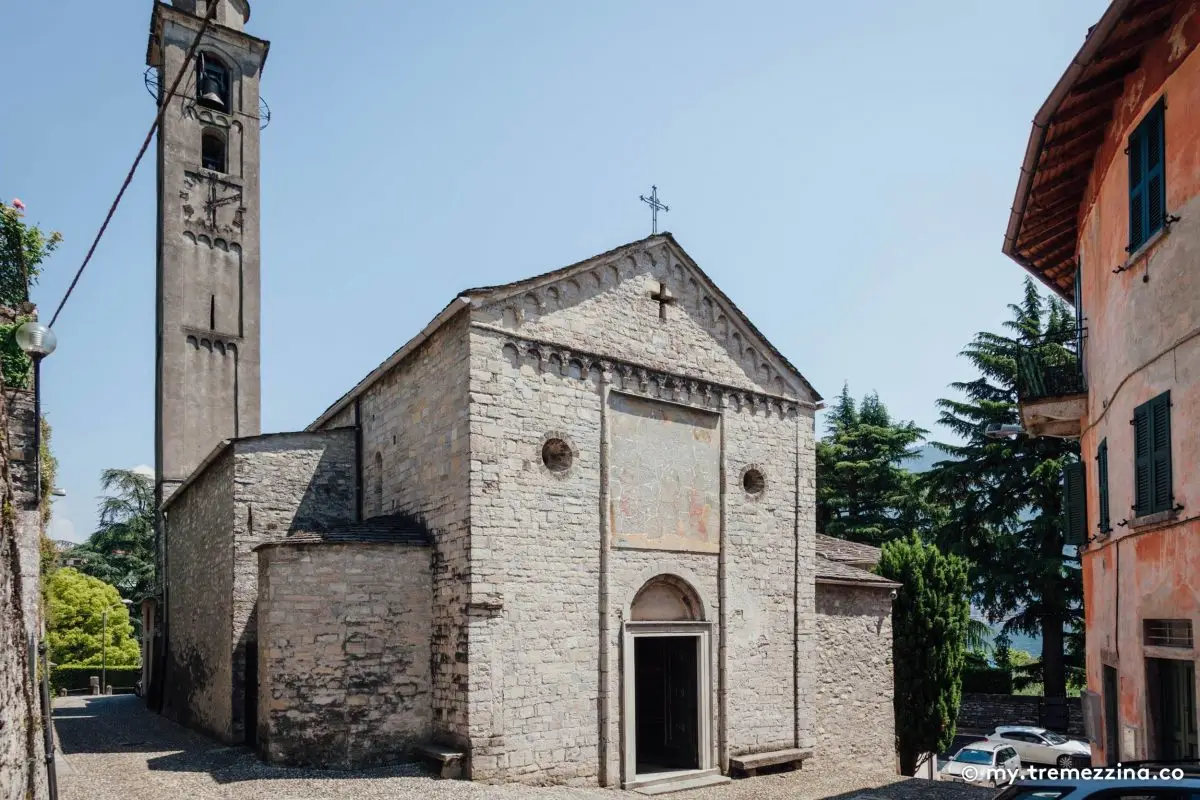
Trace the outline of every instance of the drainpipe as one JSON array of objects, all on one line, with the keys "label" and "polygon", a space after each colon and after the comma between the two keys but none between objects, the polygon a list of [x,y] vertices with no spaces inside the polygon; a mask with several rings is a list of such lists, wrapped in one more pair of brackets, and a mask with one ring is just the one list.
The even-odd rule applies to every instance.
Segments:
[{"label": "drainpipe", "polygon": [[356,397],[354,403],[355,447],[355,497],[356,501],[355,512],[355,522],[361,522],[363,518],[363,434],[361,416],[361,398]]},{"label": "drainpipe", "polygon": [[45,759],[47,767],[47,780],[49,800],[57,800],[58,796],[51,704],[48,676],[50,666],[46,641],[44,639],[39,645],[38,650],[42,663],[42,678],[40,691],[43,720]]},{"label": "drainpipe", "polygon": [[599,783],[603,788],[611,785],[609,765],[610,689],[610,672],[609,663],[611,652],[609,640],[611,635],[609,600],[609,538],[610,534],[608,469],[609,461],[609,450],[607,418],[608,398],[610,385],[608,376],[602,374],[600,389],[600,475],[599,498],[600,540],[599,563],[599,662],[598,666],[599,700],[598,717]]}]

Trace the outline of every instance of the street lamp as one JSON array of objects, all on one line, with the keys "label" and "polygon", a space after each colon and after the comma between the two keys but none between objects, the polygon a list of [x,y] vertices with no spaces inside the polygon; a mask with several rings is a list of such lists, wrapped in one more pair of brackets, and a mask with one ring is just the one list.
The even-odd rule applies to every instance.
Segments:
[{"label": "street lamp", "polygon": [[57,342],[56,336],[50,328],[34,320],[25,323],[16,329],[15,336],[18,345],[33,361],[34,412],[35,418],[34,443],[34,484],[35,500],[40,510],[41,496],[41,429],[40,396],[41,392],[40,377],[40,363],[43,358],[54,352]]},{"label": "street lamp", "polygon": [[[107,638],[107,619],[109,610],[119,605],[114,603],[104,608],[102,615],[102,670],[100,691],[103,696],[106,692],[106,660]],[[133,604],[131,600],[123,599],[120,602],[130,609]]]}]

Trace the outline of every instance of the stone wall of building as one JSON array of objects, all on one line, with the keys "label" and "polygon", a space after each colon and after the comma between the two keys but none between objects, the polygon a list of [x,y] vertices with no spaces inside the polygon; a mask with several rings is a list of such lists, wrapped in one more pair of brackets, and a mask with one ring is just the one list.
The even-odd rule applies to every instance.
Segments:
[{"label": "stone wall of building", "polygon": [[[0,411],[0,503],[17,513],[3,516],[0,529],[0,649],[0,800],[43,800],[48,796],[41,707],[30,660],[37,657],[30,644],[39,633],[40,585],[39,553],[40,523],[32,489],[32,439],[34,419],[30,392],[6,389]],[[0,318],[12,319],[7,313]]]},{"label": "stone wall of building", "polygon": [[23,389],[4,389],[4,397],[8,417],[8,445],[10,477],[12,483],[15,530],[18,545],[26,629],[27,636],[38,637],[41,629],[41,546],[42,532],[41,515],[36,496],[37,465],[34,440],[37,423],[35,413],[33,391]]},{"label": "stone wall of building", "polygon": [[[170,655],[164,682],[164,714],[229,742],[244,741],[246,714],[253,716],[257,691],[247,692],[247,652],[254,649],[258,569],[253,547],[301,531],[314,531],[353,520],[355,496],[355,436],[352,428],[331,431],[270,434],[235,440],[222,448],[181,485],[166,505],[168,595],[166,599]],[[249,681],[253,683],[255,663],[249,662]]]},{"label": "stone wall of building", "polygon": [[814,695],[817,714],[817,744],[813,758],[822,763],[891,770],[896,768],[895,753],[892,602],[889,588],[832,585],[821,583],[816,588],[816,678]]},{"label": "stone wall of building", "polygon": [[[245,739],[248,698],[252,703],[257,694],[253,686],[247,686],[247,652],[253,651],[257,632],[255,610],[258,598],[258,560],[253,548],[265,542],[279,540],[294,532],[320,531],[355,519],[356,486],[355,463],[356,449],[354,429],[345,428],[326,431],[270,434],[235,441],[233,484],[235,495],[232,515],[233,591],[231,614],[233,651],[232,658],[232,729],[235,742]],[[254,663],[248,679],[253,680]]]},{"label": "stone wall of building", "polygon": [[258,748],[266,760],[277,763],[343,767],[392,762],[403,758],[410,745],[429,738],[432,720],[431,676],[432,554],[428,547],[397,544],[335,543],[292,544],[284,542],[259,548],[258,664],[259,678]]},{"label": "stone wall of building", "polygon": [[[471,620],[469,628],[471,775],[477,779],[617,784],[621,781],[619,636],[633,597],[646,581],[665,572],[684,578],[696,591],[713,626],[712,670],[715,755],[722,756],[815,743],[815,710],[800,699],[811,696],[814,619],[813,415],[810,407],[766,396],[747,387],[799,391],[783,382],[775,356],[760,358],[762,346],[733,328],[725,301],[702,289],[687,266],[662,249],[652,258],[640,252],[584,275],[482,308],[471,331]],[[605,533],[605,389],[715,411],[723,416],[723,554],[612,548]],[[543,464],[540,450],[549,437],[566,440],[574,457],[569,468],[557,473]],[[679,297],[663,318],[649,294],[661,280]],[[747,468],[761,470],[767,487],[752,497],[741,484]]]},{"label": "stone wall of building", "polygon": [[[360,394],[358,414],[361,421],[364,517],[404,511],[421,519],[435,538],[433,642],[433,681],[434,737],[442,742],[462,746],[468,744],[467,590],[470,520],[468,394],[469,368],[466,313],[448,321],[398,365]],[[353,423],[352,407],[333,418],[329,424]]]},{"label": "stone wall of building", "polygon": [[165,512],[167,619],[168,655],[164,678],[163,713],[169,718],[201,730],[225,742],[233,742],[232,709],[232,608],[233,592],[234,452],[228,446],[198,474],[176,492]]}]

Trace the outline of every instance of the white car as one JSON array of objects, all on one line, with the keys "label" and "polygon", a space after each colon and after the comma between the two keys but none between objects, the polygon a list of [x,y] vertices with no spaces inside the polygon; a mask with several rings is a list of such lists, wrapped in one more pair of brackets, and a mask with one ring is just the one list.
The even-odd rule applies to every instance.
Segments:
[{"label": "white car", "polygon": [[994,787],[1007,784],[1017,777],[1021,769],[1021,760],[1016,750],[1010,744],[985,740],[971,743],[959,750],[939,771],[939,780],[961,782],[977,785]]},{"label": "white car", "polygon": [[991,742],[1010,745],[1015,748],[1024,763],[1034,763],[1052,765],[1062,768],[1085,765],[1090,762],[1091,750],[1088,744],[1042,728],[1026,726],[1000,726],[986,739]]}]

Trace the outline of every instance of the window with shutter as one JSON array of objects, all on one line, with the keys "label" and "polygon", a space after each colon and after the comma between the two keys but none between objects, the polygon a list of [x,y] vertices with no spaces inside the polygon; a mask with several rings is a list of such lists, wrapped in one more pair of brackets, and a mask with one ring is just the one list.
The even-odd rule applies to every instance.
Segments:
[{"label": "window with shutter", "polygon": [[1084,466],[1082,462],[1074,462],[1064,466],[1064,496],[1063,500],[1064,510],[1064,543],[1070,545],[1081,545],[1087,542],[1086,500]]},{"label": "window with shutter", "polygon": [[1101,533],[1107,533],[1111,531],[1109,500],[1108,467],[1108,455],[1107,438],[1099,443],[1096,456],[1097,466],[1098,500],[1098,528]]},{"label": "window with shutter", "polygon": [[1129,138],[1128,147],[1130,209],[1129,244],[1127,250],[1132,253],[1163,227],[1166,218],[1165,195],[1165,134],[1164,104],[1160,101],[1145,117]]},{"label": "window with shutter", "polygon": [[1142,516],[1170,510],[1173,506],[1170,418],[1170,395],[1168,391],[1137,407],[1133,419],[1135,446],[1135,516]]}]

